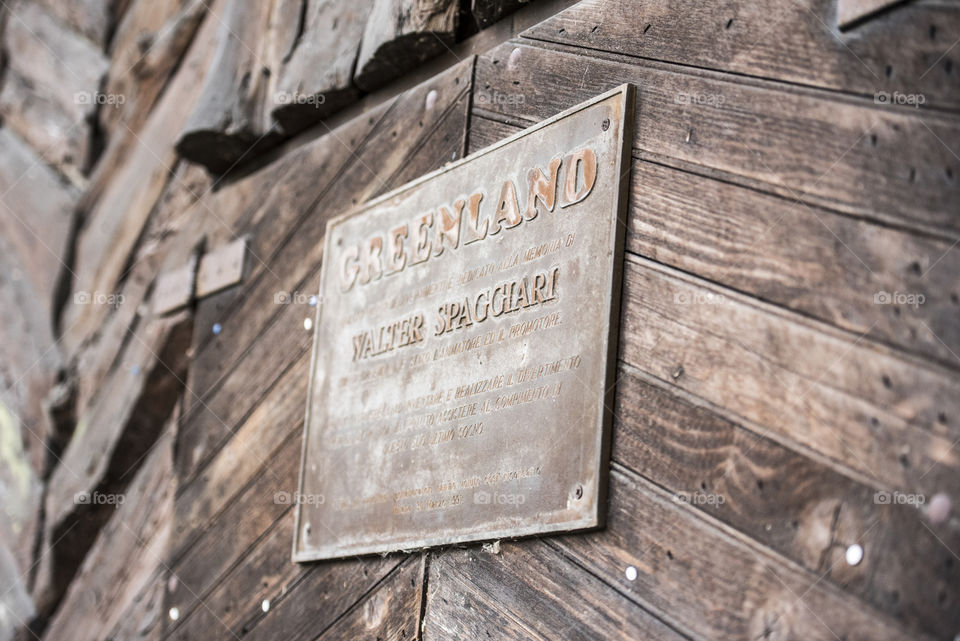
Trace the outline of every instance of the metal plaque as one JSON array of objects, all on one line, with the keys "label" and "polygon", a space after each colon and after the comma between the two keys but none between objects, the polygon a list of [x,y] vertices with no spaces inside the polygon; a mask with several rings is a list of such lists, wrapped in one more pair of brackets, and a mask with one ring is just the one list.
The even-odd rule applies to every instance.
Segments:
[{"label": "metal plaque", "polygon": [[599,527],[603,523],[626,199],[633,125],[633,87],[624,85],[411,183],[330,222],[327,228],[298,494],[285,499],[297,502],[293,559],[303,561]]}]

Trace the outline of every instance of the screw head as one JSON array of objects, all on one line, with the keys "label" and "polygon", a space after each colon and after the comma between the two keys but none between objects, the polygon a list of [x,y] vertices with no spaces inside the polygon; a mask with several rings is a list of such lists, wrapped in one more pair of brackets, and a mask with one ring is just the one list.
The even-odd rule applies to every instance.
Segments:
[{"label": "screw head", "polygon": [[845,553],[846,562],[851,566],[855,566],[859,565],[863,558],[864,554],[863,548],[858,544],[853,544],[848,547]]}]

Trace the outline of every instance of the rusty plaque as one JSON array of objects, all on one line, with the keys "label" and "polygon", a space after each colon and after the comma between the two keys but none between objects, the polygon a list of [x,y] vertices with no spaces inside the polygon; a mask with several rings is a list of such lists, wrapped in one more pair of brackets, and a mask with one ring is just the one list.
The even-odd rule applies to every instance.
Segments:
[{"label": "rusty plaque", "polygon": [[328,223],[298,493],[281,499],[297,502],[293,559],[303,561],[599,527],[603,523],[624,232],[623,216],[629,176],[633,117],[633,89],[627,84],[421,178]]}]

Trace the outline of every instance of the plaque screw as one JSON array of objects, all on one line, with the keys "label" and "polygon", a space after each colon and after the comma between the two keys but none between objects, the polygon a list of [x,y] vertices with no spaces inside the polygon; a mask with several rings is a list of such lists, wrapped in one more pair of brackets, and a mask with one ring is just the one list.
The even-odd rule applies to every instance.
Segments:
[{"label": "plaque screw", "polygon": [[946,521],[950,513],[952,506],[951,499],[945,493],[939,492],[932,497],[928,509],[927,516],[931,523],[938,524]]},{"label": "plaque screw", "polygon": [[626,578],[630,581],[636,581],[638,574],[637,568],[633,566],[627,566],[625,573]]},{"label": "plaque screw", "polygon": [[268,612],[270,608],[270,603],[269,599],[264,599],[261,604],[261,608],[264,613]]},{"label": "plaque screw", "polygon": [[312,319],[308,317],[304,319],[303,324],[304,329],[308,331],[312,329],[313,323]]},{"label": "plaque screw", "polygon": [[583,495],[583,489],[582,485],[578,485],[575,490],[575,497],[577,500],[582,499]]},{"label": "plaque screw", "polygon": [[174,607],[169,610],[168,614],[169,618],[173,621],[178,621],[180,614],[178,607]]},{"label": "plaque screw", "polygon": [[683,375],[684,371],[682,364],[677,367],[673,374],[673,378],[676,379]]},{"label": "plaque screw", "polygon": [[853,566],[859,565],[863,558],[864,550],[859,544],[853,544],[846,549],[845,557],[848,565]]},{"label": "plaque screw", "polygon": [[512,51],[508,59],[507,70],[511,72],[515,71],[519,68],[521,60],[522,53],[520,48],[516,46]]},{"label": "plaque screw", "polygon": [[604,119],[601,124],[601,129],[606,132],[609,128],[610,124],[610,120],[608,119]]}]

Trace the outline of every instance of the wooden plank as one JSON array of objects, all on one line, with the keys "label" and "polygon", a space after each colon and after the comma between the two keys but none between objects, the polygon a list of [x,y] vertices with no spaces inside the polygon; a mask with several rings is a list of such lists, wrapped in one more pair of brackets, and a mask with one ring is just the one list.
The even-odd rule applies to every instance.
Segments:
[{"label": "wooden plank", "polygon": [[[209,4],[203,0],[134,0],[117,26],[111,45],[110,65],[103,93],[109,96],[122,96],[124,101],[98,113],[99,123],[108,141],[108,148],[136,144],[134,133],[139,132],[173,71],[181,62],[207,14]],[[107,155],[107,161],[113,160],[118,154],[114,152]]]},{"label": "wooden plank", "polygon": [[75,187],[82,189],[86,182],[83,172],[89,160],[91,136],[89,124],[84,121],[76,121],[52,99],[40,92],[34,83],[12,70],[7,70],[0,94],[0,112],[5,126],[24,139],[46,163],[51,165]]},{"label": "wooden plank", "polygon": [[117,20],[122,15],[127,0],[38,0],[37,3],[41,5],[64,23],[90,40],[101,49],[106,50],[108,45],[108,39]]},{"label": "wooden plank", "polygon": [[[285,133],[296,133],[317,122],[356,100],[360,96],[352,77],[367,19],[374,0],[362,0],[346,3],[342,2],[297,0],[294,4],[298,10],[304,5],[303,23],[292,42],[285,42],[275,90],[272,96],[272,117],[278,122]],[[287,23],[292,22],[288,13],[283,18]]]},{"label": "wooden plank", "polygon": [[[667,494],[630,473],[615,467],[611,474],[611,488],[607,530],[595,534],[564,537],[559,546],[593,575],[610,578],[621,592],[640,603],[681,632],[695,638],[793,638],[833,640],[838,638],[879,640],[928,639],[932,637],[909,633],[882,611],[864,607],[863,603],[749,540],[701,516],[698,511],[675,503]],[[636,569],[636,577],[632,582],[625,577],[627,567]]]},{"label": "wooden plank", "polygon": [[747,420],[753,429],[803,451],[814,452],[880,488],[932,495],[938,491],[960,492],[956,470],[960,463],[960,453],[952,447],[960,431],[948,418],[960,412],[960,381],[953,372],[912,360],[878,346],[870,346],[855,335],[834,330],[629,254],[625,265],[621,351],[623,360]]},{"label": "wooden plank", "polygon": [[[257,541],[281,518],[293,518],[289,503],[277,498],[283,491],[291,494],[296,491],[296,482],[299,462],[300,440],[295,438],[286,441],[273,457],[273,464],[265,467],[263,473],[230,502],[227,508],[205,525],[202,535],[179,557],[168,562],[178,581],[168,592],[167,601],[171,607],[177,607],[183,616],[202,604],[201,599],[247,554]],[[289,565],[290,539],[285,546],[287,564]]]},{"label": "wooden plank", "polygon": [[107,67],[106,58],[93,43],[66,27],[37,3],[20,1],[13,6],[4,33],[5,47],[11,54],[8,62],[9,68],[32,83],[38,92],[54,101],[72,122],[79,123],[96,112],[97,105],[92,96],[98,89]]},{"label": "wooden plank", "polygon": [[106,316],[96,332],[94,340],[84,346],[74,359],[74,371],[77,390],[77,414],[82,415],[103,388],[103,382],[131,337],[130,331],[151,318],[151,296],[159,296],[162,284],[154,282],[158,273],[164,273],[170,264],[181,264],[189,260],[198,250],[198,238],[202,241],[203,235],[194,223],[198,219],[190,207],[195,194],[202,193],[209,183],[204,171],[180,164],[167,185],[143,232],[131,263],[124,268],[120,290],[113,299],[114,305],[103,305]]},{"label": "wooden plank", "polygon": [[859,335],[866,334],[909,351],[916,352],[954,368],[960,366],[960,325],[958,321],[954,274],[960,272],[960,257],[946,242],[915,235],[775,197],[649,163],[635,161],[628,246],[631,251],[818,318]]},{"label": "wooden plank", "polygon": [[586,0],[526,31],[526,37],[655,60],[854,93],[871,97],[880,92],[924,95],[925,105],[955,110],[960,104],[960,89],[948,50],[960,36],[960,12],[954,3],[924,2],[906,4],[887,16],[877,17],[845,36],[832,29],[837,3],[832,0],[813,0],[799,4],[786,0],[758,4],[745,0],[728,0],[706,12],[697,0],[655,0],[640,7],[629,0]]},{"label": "wooden plank", "polygon": [[175,487],[172,464],[172,450],[174,439],[174,424],[169,424],[127,490],[122,493],[123,501],[115,510],[91,549],[45,634],[45,638],[50,640],[93,641],[106,638],[112,629],[122,624],[126,610],[135,607],[135,598],[149,588],[162,566],[173,521],[173,497]]},{"label": "wooden plank", "polygon": [[160,641],[163,628],[163,622],[167,614],[163,609],[165,590],[169,577],[166,568],[160,568],[151,579],[147,581],[145,588],[133,598],[133,603],[122,615],[118,623],[106,638],[115,640],[128,639],[137,639],[137,641]]},{"label": "wooden plank", "polygon": [[[350,559],[342,569],[338,564],[329,569],[326,564],[316,566],[275,605],[271,602],[270,612],[253,626],[247,637],[252,641],[271,641],[275,639],[290,641],[311,641],[319,639],[381,638],[385,641],[389,639],[415,638],[422,578],[422,565],[415,556],[404,560],[393,555],[374,564],[358,559]],[[384,566],[390,568],[389,573],[383,571]],[[361,629],[360,636],[354,636]],[[318,607],[318,594],[321,602]]]},{"label": "wooden plank", "polygon": [[273,71],[263,59],[265,43],[273,2],[260,0],[229,0],[218,20],[220,29],[217,48],[196,104],[176,141],[177,153],[185,159],[202,165],[214,173],[223,174],[245,159],[250,160],[259,152],[279,142],[278,132],[263,128],[266,118],[262,115],[267,103],[266,90],[269,76]]},{"label": "wooden plank", "polygon": [[420,638],[419,621],[425,574],[425,554],[419,557],[413,556],[404,561],[367,595],[320,635],[319,639],[349,639],[372,638],[388,641],[403,641]]},{"label": "wooden plank", "polygon": [[309,356],[305,354],[286,372],[275,387],[260,402],[235,433],[198,476],[180,486],[176,506],[176,523],[170,547],[172,557],[178,557],[188,544],[203,532],[206,524],[228,506],[235,496],[258,474],[262,473],[263,466],[273,464],[271,457],[286,440],[301,435],[308,376]]},{"label": "wooden plank", "polygon": [[[953,301],[954,275],[960,268],[960,255],[950,250],[950,243],[911,234],[785,199],[649,162],[634,160],[627,246],[630,251],[849,330],[939,361],[944,367],[960,367],[960,323],[956,322],[957,303]],[[472,119],[471,152],[520,130],[515,126],[480,117]]]},{"label": "wooden plank", "polygon": [[747,83],[737,78],[699,71],[679,73],[662,65],[637,66],[508,42],[477,60],[475,106],[523,124],[539,121],[628,80],[641,88],[634,147],[643,157],[777,194],[790,199],[913,229],[922,229],[953,242],[960,234],[960,226],[952,204],[960,199],[960,162],[949,149],[952,141],[960,140],[960,124],[957,120],[900,108],[895,109],[860,100],[845,100],[815,92],[790,90],[768,83]]},{"label": "wooden plank", "polygon": [[904,3],[907,0],[838,0],[837,5],[837,25],[842,30],[846,30],[868,18],[873,16],[878,13],[895,5]]},{"label": "wooden plank", "polygon": [[49,325],[53,310],[55,290],[67,255],[69,239],[75,216],[74,208],[78,195],[75,189],[64,185],[29,146],[8,128],[0,128],[0,193],[4,193],[0,205],[0,230],[12,259],[9,267],[19,271],[10,275],[21,277],[30,284]]},{"label": "wooden plank", "polygon": [[[720,415],[693,397],[628,365],[621,365],[616,399],[613,459],[674,494],[679,505],[696,507],[795,562],[817,576],[889,614],[909,628],[939,638],[948,638],[960,625],[960,613],[946,605],[957,601],[960,586],[950,550],[960,548],[960,532],[955,526],[928,524],[925,512],[910,504],[876,503],[875,489],[853,480],[822,463],[791,450]],[[856,542],[864,549],[864,560],[857,566],[850,566],[844,559],[846,547]]]},{"label": "wooden plank", "polygon": [[402,75],[426,60],[448,49],[455,39],[459,4],[454,0],[374,0],[363,35],[357,61],[354,79],[357,86],[366,91],[371,91]]},{"label": "wooden plank", "polygon": [[[288,306],[231,369],[210,395],[196,389],[192,378],[189,393],[195,397],[190,414],[184,418],[178,443],[177,468],[180,479],[187,480],[231,438],[237,425],[252,411],[266,393],[274,387],[283,373],[310,349],[312,335],[303,328],[303,316],[295,306]],[[232,316],[221,321],[219,334],[226,339],[238,340],[237,334],[241,331],[242,317]]]},{"label": "wooden plank", "polygon": [[[181,615],[178,623],[170,625],[170,633],[166,638],[172,641],[186,641],[216,634],[224,637],[245,636],[252,631],[259,638],[292,638],[286,635],[317,634],[323,627],[327,626],[397,567],[397,557],[370,557],[358,560],[347,560],[321,565],[303,565],[290,563],[290,542],[292,538],[293,520],[291,511],[278,521],[275,526],[244,555],[243,561],[217,582],[211,592],[203,595],[203,605]],[[264,600],[269,601],[269,612],[265,614],[262,607]]]},{"label": "wooden plank", "polygon": [[586,571],[544,541],[530,541],[522,543],[501,543],[496,554],[474,547],[464,550],[449,550],[431,557],[423,635],[425,641],[452,639],[562,639],[572,641],[599,639],[675,640],[689,638],[667,625],[639,604],[622,595],[623,571],[597,576]]},{"label": "wooden plank", "polygon": [[226,288],[236,285],[242,280],[247,259],[247,245],[249,240],[245,237],[241,237],[225,245],[215,248],[204,254],[200,261],[196,279],[196,296],[204,297]]},{"label": "wooden plank", "polygon": [[[168,598],[169,607],[176,607],[180,613],[178,621],[167,623],[164,638],[179,641],[195,640],[215,635],[226,637],[243,635],[247,624],[262,617],[262,603],[264,599],[274,599],[300,580],[311,568],[290,563],[290,545],[293,535],[293,511],[282,517],[249,549],[244,552],[243,561],[214,583],[209,591],[198,596],[203,600],[200,607],[185,606],[175,597]],[[179,582],[179,577],[170,584],[175,593]]]},{"label": "wooden plank", "polygon": [[[171,132],[181,130],[196,97],[196,87],[205,73],[216,35],[216,25],[208,20],[195,39],[176,76],[166,89],[141,131],[132,136],[129,146],[118,143],[115,157],[104,168],[104,173],[95,176],[85,206],[89,213],[86,223],[77,240],[72,290],[115,294],[119,280],[129,263],[142,232],[175,167],[176,161]],[[62,342],[65,352],[72,357],[102,326],[106,310],[99,306],[87,306],[84,310],[74,306],[65,309]]]},{"label": "wooden plank", "polygon": [[[117,495],[129,485],[135,472],[156,442],[181,393],[186,369],[186,348],[189,343],[192,324],[189,314],[181,313],[138,329],[117,367],[104,384],[112,393],[102,395],[79,420],[75,433],[48,485],[46,499],[46,520],[38,581],[35,591],[39,611],[46,614],[54,606],[113,510],[110,504],[91,500],[98,495]],[[78,499],[89,495],[90,500]]]}]

